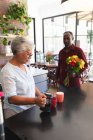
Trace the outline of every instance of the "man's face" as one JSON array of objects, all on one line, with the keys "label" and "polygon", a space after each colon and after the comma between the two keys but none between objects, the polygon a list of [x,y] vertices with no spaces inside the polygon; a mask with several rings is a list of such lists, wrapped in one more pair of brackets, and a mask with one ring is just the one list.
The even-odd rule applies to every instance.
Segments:
[{"label": "man's face", "polygon": [[65,35],[64,33],[63,40],[63,41],[65,45],[65,47],[69,47],[72,43],[72,37],[70,33],[66,33]]}]

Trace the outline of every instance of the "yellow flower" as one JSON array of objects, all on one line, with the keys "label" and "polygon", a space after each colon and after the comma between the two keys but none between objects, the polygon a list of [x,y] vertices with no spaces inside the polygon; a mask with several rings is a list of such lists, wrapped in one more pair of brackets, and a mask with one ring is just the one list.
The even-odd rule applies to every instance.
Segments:
[{"label": "yellow flower", "polygon": [[73,59],[77,59],[79,57],[77,55],[73,55],[72,58]]},{"label": "yellow flower", "polygon": [[80,60],[80,69],[83,69],[84,67],[85,62],[82,60]]},{"label": "yellow flower", "polygon": [[69,60],[68,64],[72,61],[70,60]]},{"label": "yellow flower", "polygon": [[65,86],[69,86],[69,76],[74,73],[79,74],[81,69],[83,69],[85,64],[84,60],[80,58],[76,55],[71,55],[73,56],[69,56],[66,60],[67,66],[67,75],[64,80],[64,84]]}]

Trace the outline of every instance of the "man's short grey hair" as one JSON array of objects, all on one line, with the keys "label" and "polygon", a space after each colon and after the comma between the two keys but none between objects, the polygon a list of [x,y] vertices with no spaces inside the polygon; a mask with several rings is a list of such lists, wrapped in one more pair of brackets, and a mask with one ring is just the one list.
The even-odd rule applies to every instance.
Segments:
[{"label": "man's short grey hair", "polygon": [[67,34],[71,35],[73,41],[74,39],[74,37],[72,32],[71,31],[67,31],[65,32],[64,32],[63,36]]},{"label": "man's short grey hair", "polygon": [[29,41],[24,37],[16,36],[18,37],[16,37],[12,40],[11,47],[12,53],[15,55],[20,52],[27,50],[32,50],[34,46],[34,44],[33,43]]}]

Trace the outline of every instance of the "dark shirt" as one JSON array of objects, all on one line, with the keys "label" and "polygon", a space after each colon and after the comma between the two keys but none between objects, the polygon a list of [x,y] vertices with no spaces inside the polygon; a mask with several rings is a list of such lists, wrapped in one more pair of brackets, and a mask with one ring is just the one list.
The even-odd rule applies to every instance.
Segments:
[{"label": "dark shirt", "polygon": [[[84,53],[81,48],[77,47],[72,44],[69,48],[63,48],[59,53],[59,59],[57,71],[57,79],[59,80],[59,84],[62,85],[64,85],[64,79],[66,78],[67,74],[67,67],[66,60],[69,56],[76,55],[81,59],[82,59],[86,62],[85,63],[84,67],[85,65],[84,69],[83,69],[79,72],[82,73],[87,67],[88,66],[86,58]],[[77,77],[72,78],[74,77],[70,77],[69,80],[69,87],[80,87],[80,80],[79,76],[75,76]]]}]

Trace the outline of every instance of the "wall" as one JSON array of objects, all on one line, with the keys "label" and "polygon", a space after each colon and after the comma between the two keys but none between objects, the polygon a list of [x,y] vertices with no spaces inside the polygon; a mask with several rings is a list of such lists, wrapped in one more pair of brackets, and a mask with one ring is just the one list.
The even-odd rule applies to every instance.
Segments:
[{"label": "wall", "polygon": [[68,8],[67,6],[67,8],[63,5],[59,3],[60,4],[53,3],[55,4],[51,5],[43,6],[43,7],[39,9],[39,13],[42,18],[47,18],[48,17],[60,15],[68,13],[74,11],[73,7],[71,11],[71,8]]},{"label": "wall", "polygon": [[32,17],[33,18],[35,18],[35,24],[36,38],[36,45],[35,43],[36,47],[36,50],[42,50],[43,46],[43,44],[42,39],[43,41],[42,36],[42,19],[40,14],[38,10],[38,6],[34,3],[30,3],[32,2],[29,0],[28,1],[28,15]]}]

